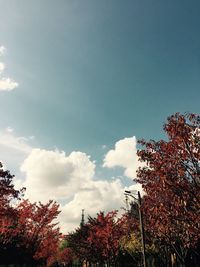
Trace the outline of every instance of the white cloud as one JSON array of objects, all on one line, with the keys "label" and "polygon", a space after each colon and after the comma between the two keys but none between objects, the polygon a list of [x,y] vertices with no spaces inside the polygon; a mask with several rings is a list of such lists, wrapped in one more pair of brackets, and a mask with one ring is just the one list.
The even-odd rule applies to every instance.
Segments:
[{"label": "white cloud", "polygon": [[103,166],[104,167],[112,168],[117,167],[125,168],[124,175],[130,178],[135,178],[136,176],[136,172],[137,168],[141,165],[139,161],[138,160],[136,144],[137,145],[136,137],[134,136],[129,138],[125,138],[116,142],[115,147],[113,150],[108,151],[108,152],[105,156]]},{"label": "white cloud", "polygon": [[[34,137],[19,137],[11,127],[7,127],[4,131],[0,131],[0,159],[9,164],[13,160],[16,169],[20,167],[22,173],[17,173],[17,179],[15,179],[15,184],[17,188],[26,187],[25,197],[29,198],[32,201],[39,201],[46,202],[50,199],[54,199],[61,204],[61,213],[59,217],[60,224],[64,233],[72,230],[79,225],[81,217],[81,210],[85,208],[85,214],[93,216],[101,210],[108,211],[121,208],[124,204],[124,193],[125,187],[119,179],[107,181],[98,179],[95,175],[95,162],[91,160],[89,156],[83,152],[75,151],[67,155],[63,151],[34,148],[29,144]],[[125,168],[125,172],[132,174],[132,162],[130,159],[133,155],[133,151],[136,152],[136,142],[135,138],[126,138],[116,143],[114,154],[104,159],[104,164],[113,167],[117,165]],[[140,185],[136,184],[126,188],[129,190],[141,190]],[[128,157],[124,160],[127,151]],[[107,155],[111,152],[109,151]]]},{"label": "white cloud", "polygon": [[18,83],[13,80],[10,78],[4,78],[0,79],[0,90],[5,91],[10,91],[14,89],[18,86]]},{"label": "white cloud", "polygon": [[79,190],[84,189],[84,188],[92,178],[94,174],[95,165],[85,153],[79,152],[73,152],[67,157],[64,152],[43,150],[41,149],[33,149],[27,158],[26,158],[21,167],[21,171],[26,174],[26,179],[24,185],[27,189],[27,195],[31,200],[35,201],[39,199],[42,201],[46,201],[51,198],[56,199],[66,199],[70,198]]},{"label": "white cloud", "polygon": [[0,56],[4,54],[6,50],[6,48],[4,46],[0,46]]},{"label": "white cloud", "polygon": [[0,62],[0,75],[2,73],[5,68],[5,64],[2,62]]},{"label": "white cloud", "polygon": [[87,188],[75,194],[73,199],[62,208],[62,212],[60,216],[61,225],[63,232],[71,231],[80,223],[81,215],[81,210],[84,209],[86,215],[95,216],[99,211],[103,211],[107,212],[115,209],[119,210],[123,205],[124,194],[123,196],[124,189],[123,186],[119,180],[116,180],[111,182],[105,181],[91,181]]},{"label": "white cloud", "polygon": [[[18,88],[18,83],[12,79],[8,77],[4,77],[0,78],[0,91],[10,91],[16,88],[17,86]],[[5,68],[5,64],[2,62],[0,62],[0,74],[2,74],[2,72],[3,72]],[[4,54],[6,50],[4,46],[0,46],[0,56]]]},{"label": "white cloud", "polygon": [[79,225],[81,210],[84,208],[87,214],[94,215],[101,210],[106,211],[120,208],[123,204],[123,194],[124,190],[123,186],[119,180],[109,182],[109,181],[94,180],[95,170],[95,163],[91,161],[89,156],[82,152],[73,152],[67,156],[64,152],[56,151],[51,151],[39,149],[33,149],[21,166],[21,171],[25,173],[26,177],[25,182],[19,186],[25,186],[27,189],[26,196],[32,201],[37,201],[39,200],[44,202],[50,199],[54,199],[60,202],[62,212],[59,218],[63,231],[67,232],[72,230]]}]

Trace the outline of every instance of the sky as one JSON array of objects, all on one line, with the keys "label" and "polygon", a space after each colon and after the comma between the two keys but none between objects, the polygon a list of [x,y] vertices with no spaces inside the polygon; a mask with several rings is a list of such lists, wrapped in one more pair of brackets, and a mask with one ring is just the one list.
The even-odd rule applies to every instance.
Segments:
[{"label": "sky", "polygon": [[136,153],[137,149],[137,140],[142,138],[158,140],[165,137],[162,128],[168,116],[176,112],[185,112],[200,113],[199,101],[200,97],[200,29],[200,2],[196,0],[158,0],[100,0],[58,0],[28,1],[0,0],[0,110],[1,114],[0,127],[0,159],[9,170],[16,175],[15,182],[17,187],[26,186],[26,196],[32,201],[54,199],[60,203],[62,212],[59,218],[63,232],[70,231],[77,227],[81,218],[81,209],[85,209],[86,214],[94,215],[101,210],[120,209],[124,204],[123,192],[125,188],[140,190],[140,186],[132,182],[139,164]]}]

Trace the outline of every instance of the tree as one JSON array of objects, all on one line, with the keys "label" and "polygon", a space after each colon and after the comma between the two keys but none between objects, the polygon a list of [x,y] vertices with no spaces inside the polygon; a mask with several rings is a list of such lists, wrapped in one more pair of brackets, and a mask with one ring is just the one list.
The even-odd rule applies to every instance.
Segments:
[{"label": "tree", "polygon": [[89,224],[85,224],[75,230],[74,232],[70,233],[66,236],[67,243],[69,248],[70,248],[73,253],[74,257],[73,258],[74,261],[78,261],[82,263],[85,261],[88,261],[93,262],[94,260],[95,255],[93,255],[93,252],[91,247],[87,240],[89,235]]},{"label": "tree", "polygon": [[14,189],[13,180],[14,176],[10,174],[9,170],[4,170],[2,163],[0,163],[0,253],[2,257],[2,259],[8,257],[6,253],[7,249],[10,245],[15,237],[16,237],[18,232],[16,226],[16,220],[18,215],[16,210],[13,205],[13,203],[20,199],[20,197],[25,189],[19,190]]},{"label": "tree", "polygon": [[1,162],[0,163],[0,214],[1,226],[1,231],[5,231],[5,228],[4,229],[3,225],[5,226],[5,222],[6,220],[8,224],[9,219],[7,218],[12,218],[14,210],[11,204],[11,201],[19,199],[20,193],[23,191],[16,190],[14,189],[13,180],[14,176],[10,174],[10,172],[6,170],[3,169],[3,166]]},{"label": "tree", "polygon": [[[139,214],[139,209],[138,205],[135,201],[131,201],[130,204],[130,210],[126,212],[123,216],[123,224],[125,229],[124,233],[120,239],[120,247],[122,252],[121,259],[123,261],[123,265],[125,264],[124,262],[128,261],[135,265],[139,266],[143,261],[142,248],[141,232]],[[145,233],[145,245],[147,266],[154,266],[156,261],[156,263],[160,267],[159,262],[158,251],[156,242],[155,238],[151,238],[147,230]]]},{"label": "tree", "polygon": [[38,203],[31,203],[27,200],[21,200],[21,196],[23,195],[24,189],[18,190],[14,188],[13,180],[14,176],[8,171],[3,169],[1,162],[0,164],[0,247],[1,263],[29,263],[44,262],[48,264],[53,262],[59,245],[60,237],[59,228],[55,228],[57,224],[53,222],[57,217],[59,213],[58,209],[59,205],[52,201],[50,201],[46,204]]},{"label": "tree", "polygon": [[146,222],[146,226],[153,235],[167,243],[176,254],[183,267],[191,250],[196,246],[200,239],[200,148],[200,116],[192,114],[183,114],[176,113],[168,118],[167,122],[164,126],[164,131],[166,132],[168,140],[166,141],[162,140],[158,141],[150,140],[149,142],[142,140],[138,143],[145,148],[138,151],[138,155],[141,161],[146,163],[146,166],[139,169],[137,173],[137,181],[141,183],[146,194],[144,197],[143,206]]},{"label": "tree", "polygon": [[25,250],[28,256],[30,261],[33,260],[39,261],[51,264],[58,249],[61,234],[60,236],[59,228],[56,227],[57,223],[54,222],[60,212],[58,209],[59,205],[51,200],[46,204],[38,203],[31,203],[27,200],[24,200],[17,206],[18,216],[17,226],[18,230],[18,242]]},{"label": "tree", "polygon": [[56,257],[56,262],[58,262],[60,264],[66,265],[73,264],[74,260],[75,259],[74,254],[71,248],[69,247],[68,236],[63,235],[61,238],[59,245],[59,246]]},{"label": "tree", "polygon": [[117,212],[113,211],[106,214],[102,212],[98,213],[96,217],[88,217],[88,223],[77,229],[75,232],[68,236],[69,246],[77,257],[81,262],[86,261],[102,265],[106,262],[109,267],[111,264],[115,265],[120,249],[120,239],[124,231],[122,219],[117,218]]},{"label": "tree", "polygon": [[99,255],[98,262],[103,261],[101,262],[107,261],[109,265],[110,264],[115,264],[116,261],[119,253],[120,248],[120,244],[119,240],[123,233],[124,229],[122,226],[122,221],[116,217],[118,212],[114,211],[112,212],[108,212],[105,216],[103,212],[98,213],[96,218],[89,217],[88,221],[90,226],[89,231],[88,242],[95,252],[96,255]]}]

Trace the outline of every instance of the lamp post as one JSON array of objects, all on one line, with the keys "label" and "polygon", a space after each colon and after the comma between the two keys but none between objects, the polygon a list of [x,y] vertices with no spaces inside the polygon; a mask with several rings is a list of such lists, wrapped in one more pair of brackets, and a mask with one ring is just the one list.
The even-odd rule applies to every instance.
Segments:
[{"label": "lamp post", "polygon": [[137,193],[138,198],[135,197],[131,192],[132,191],[129,191],[125,190],[125,194],[126,196],[130,196],[135,199],[138,206],[139,218],[140,223],[141,239],[142,250],[143,260],[143,267],[147,267],[146,263],[146,259],[145,242],[145,236],[143,220],[143,216],[141,208],[141,196],[139,190]]}]

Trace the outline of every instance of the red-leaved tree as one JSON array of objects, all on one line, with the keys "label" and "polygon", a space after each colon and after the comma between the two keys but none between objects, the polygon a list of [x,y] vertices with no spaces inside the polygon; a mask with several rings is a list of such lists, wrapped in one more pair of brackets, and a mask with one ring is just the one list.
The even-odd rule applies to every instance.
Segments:
[{"label": "red-leaved tree", "polygon": [[98,213],[96,217],[88,217],[88,223],[79,228],[73,233],[68,236],[69,245],[72,250],[77,258],[83,262],[84,260],[90,262],[102,264],[106,262],[109,264],[114,264],[117,259],[120,249],[120,239],[124,232],[125,228],[124,229],[123,219],[117,218],[117,212],[113,211],[106,214],[102,212]]},{"label": "red-leaved tree", "polygon": [[59,205],[51,200],[46,204],[38,203],[31,203],[27,200],[24,200],[18,205],[17,210],[19,215],[18,218],[18,226],[17,224],[18,232],[19,242],[21,246],[25,247],[30,257],[38,261],[48,263],[52,262],[58,249],[59,244],[59,240],[61,236],[58,227],[56,227],[57,223],[54,222],[60,212],[58,209]]},{"label": "red-leaved tree", "polygon": [[124,232],[123,224],[122,223],[122,219],[119,219],[116,217],[118,212],[114,211],[112,212],[107,212],[109,213],[105,214],[102,212],[98,213],[96,218],[89,217],[88,223],[90,224],[88,239],[87,239],[90,245],[93,249],[94,250],[96,255],[100,255],[98,261],[102,261],[102,262],[106,261],[112,264],[114,264],[117,259],[119,253],[120,247],[120,239]]},{"label": "red-leaved tree", "polygon": [[143,208],[146,220],[146,227],[153,235],[169,244],[176,254],[183,266],[184,266],[189,251],[196,246],[200,239],[200,148],[200,119],[199,115],[189,114],[184,115],[177,113],[168,118],[167,122],[164,126],[164,130],[167,135],[167,140],[153,141],[155,140],[146,141],[142,140],[138,142],[145,148],[138,151],[138,155],[141,161],[145,162],[146,166],[138,170],[137,177],[137,181],[141,183],[146,194],[143,203]]}]

